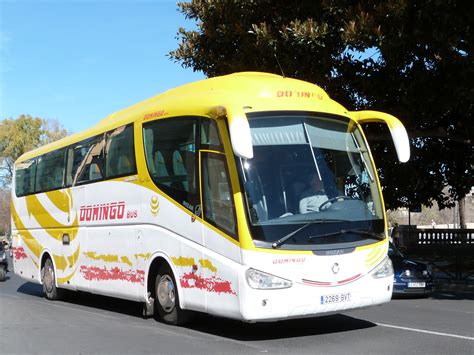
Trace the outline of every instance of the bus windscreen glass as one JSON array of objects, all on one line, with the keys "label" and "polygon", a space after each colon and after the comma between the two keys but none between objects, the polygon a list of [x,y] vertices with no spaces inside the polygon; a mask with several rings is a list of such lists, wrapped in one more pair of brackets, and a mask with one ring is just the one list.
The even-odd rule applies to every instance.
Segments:
[{"label": "bus windscreen glass", "polygon": [[[343,243],[350,247],[372,243],[383,239],[384,225],[381,199],[374,171],[366,144],[358,127],[347,118],[330,116],[326,117],[309,113],[271,112],[249,115],[254,155],[253,159],[240,159],[240,174],[246,198],[249,223],[253,239],[258,243],[293,249],[310,249],[327,248],[336,244],[341,248]],[[273,244],[284,239],[283,243]]]}]

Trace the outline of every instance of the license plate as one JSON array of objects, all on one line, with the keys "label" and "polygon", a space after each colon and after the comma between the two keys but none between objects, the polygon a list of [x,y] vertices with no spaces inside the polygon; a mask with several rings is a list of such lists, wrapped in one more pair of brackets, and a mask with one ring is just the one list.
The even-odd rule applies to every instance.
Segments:
[{"label": "license plate", "polygon": [[336,303],[347,302],[351,300],[351,293],[347,292],[349,293],[343,293],[328,295],[322,295],[320,299],[320,304],[331,304]]},{"label": "license plate", "polygon": [[409,282],[408,285],[409,288],[424,288],[426,285],[426,283],[424,282]]}]

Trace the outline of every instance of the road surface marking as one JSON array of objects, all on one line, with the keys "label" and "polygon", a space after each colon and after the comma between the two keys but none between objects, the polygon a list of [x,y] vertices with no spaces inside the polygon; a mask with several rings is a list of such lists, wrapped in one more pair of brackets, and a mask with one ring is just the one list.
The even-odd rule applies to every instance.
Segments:
[{"label": "road surface marking", "polygon": [[474,337],[471,337],[454,334],[444,333],[425,330],[421,329],[411,328],[380,323],[375,323],[380,326],[392,328],[405,330],[417,332],[426,333],[435,335],[439,335],[449,337],[459,338],[461,339],[474,340]]}]

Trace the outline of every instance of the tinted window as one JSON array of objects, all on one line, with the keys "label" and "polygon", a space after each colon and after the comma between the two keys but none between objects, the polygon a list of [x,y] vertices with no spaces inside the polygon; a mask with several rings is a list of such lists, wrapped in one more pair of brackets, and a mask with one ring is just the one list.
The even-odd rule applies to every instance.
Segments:
[{"label": "tinted window", "polygon": [[233,198],[227,171],[226,166],[225,156],[221,154],[203,152],[201,156],[202,162],[202,183],[203,205],[203,213],[204,219],[210,223],[234,236],[236,235],[236,224],[234,212]]},{"label": "tinted window", "polygon": [[198,118],[191,118],[181,117],[179,118],[167,119],[155,121],[144,126],[144,142],[147,165],[151,176],[156,185],[177,201],[192,211],[198,200],[196,190],[196,141]]},{"label": "tinted window", "polygon": [[201,146],[207,146],[211,147],[215,150],[223,151],[222,144],[219,135],[218,127],[216,122],[212,120],[203,118],[201,124],[201,139],[200,137]]},{"label": "tinted window", "polygon": [[135,174],[136,169],[134,149],[133,128],[132,124],[127,126],[120,127],[112,131],[107,133],[106,153],[106,170],[105,168],[106,178],[110,178]]},{"label": "tinted window", "polygon": [[34,193],[34,187],[36,167],[36,160],[32,159],[21,163],[18,163],[15,167],[15,192],[18,197],[33,193]]},{"label": "tinted window", "polygon": [[35,192],[50,191],[48,190],[59,189],[63,187],[63,180],[65,168],[65,149],[61,149],[43,155],[37,158],[36,179]]},{"label": "tinted window", "polygon": [[68,185],[73,185],[102,180],[104,175],[103,154],[104,139],[103,134],[80,142],[72,146],[68,154],[68,167],[66,179]]}]

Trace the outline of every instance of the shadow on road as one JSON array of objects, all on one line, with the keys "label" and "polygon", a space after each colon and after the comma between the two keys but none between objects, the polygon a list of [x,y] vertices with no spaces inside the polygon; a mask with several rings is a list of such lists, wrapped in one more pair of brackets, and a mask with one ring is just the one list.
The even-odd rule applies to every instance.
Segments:
[{"label": "shadow on road", "polygon": [[375,327],[374,323],[340,314],[334,315],[292,320],[287,320],[276,322],[251,324],[233,320],[218,318],[206,315],[199,315],[195,321],[187,326],[188,329],[240,341],[256,341],[277,339],[294,338],[310,336],[345,332]]},{"label": "shadow on road", "polygon": [[[99,295],[92,294],[85,292],[66,291],[65,295],[61,302],[72,304],[84,307],[99,309],[135,317],[142,317],[142,305],[141,303]],[[17,289],[17,292],[32,296],[43,298],[42,285],[29,282],[26,282]]]},{"label": "shadow on road", "polygon": [[29,282],[26,282],[21,285],[17,290],[17,292],[28,295],[42,297],[43,293],[42,292],[42,285],[37,284]]},{"label": "shadow on road", "polygon": [[68,292],[64,300],[65,302],[85,307],[99,309],[134,317],[142,318],[142,303],[137,302],[92,294],[85,292]]},{"label": "shadow on road", "polygon": [[436,292],[432,294],[430,298],[434,299],[443,300],[474,300],[474,293],[470,292],[463,292],[443,291],[436,291]]},{"label": "shadow on road", "polygon": [[[376,324],[363,320],[340,314],[310,318],[280,321],[278,322],[249,324],[239,321],[215,317],[204,314],[197,314],[193,321],[184,327],[190,330],[210,334],[241,341],[252,341],[302,337],[315,335],[337,333],[369,328],[377,326]],[[141,303],[82,292],[67,292],[62,302],[68,304],[116,313],[138,318],[142,318],[142,307]],[[42,285],[26,282],[19,286],[17,292],[35,297],[42,298]]]}]

